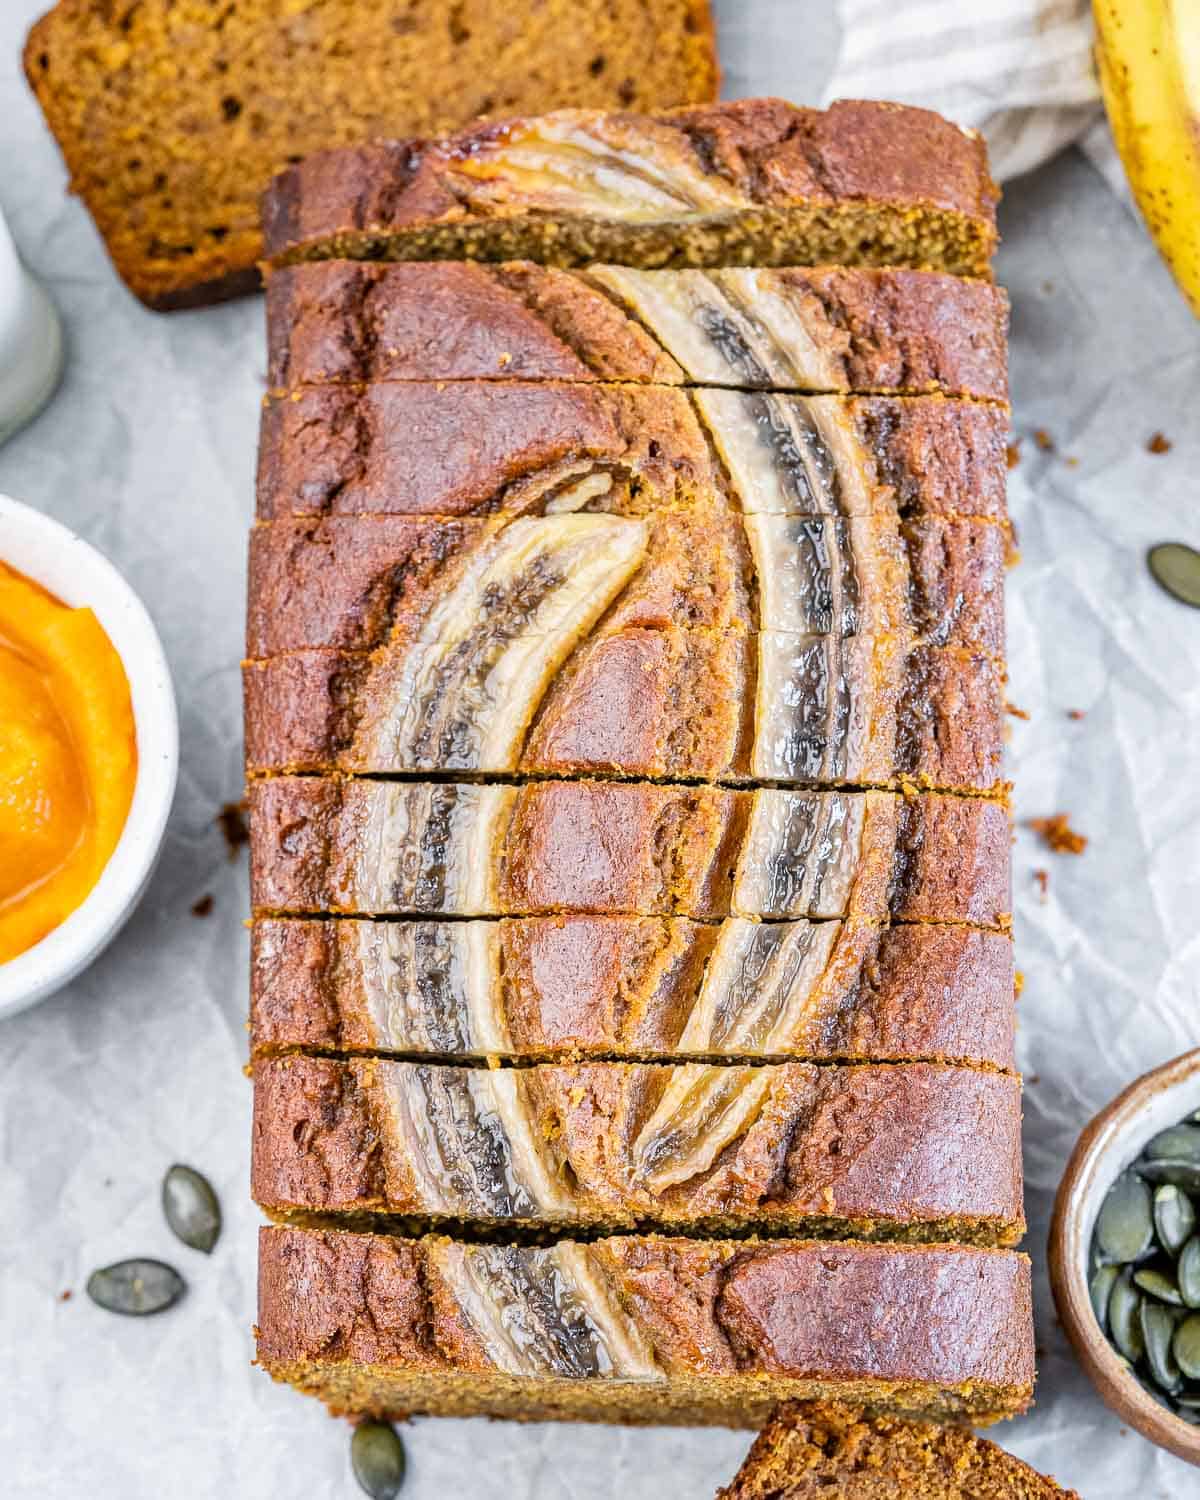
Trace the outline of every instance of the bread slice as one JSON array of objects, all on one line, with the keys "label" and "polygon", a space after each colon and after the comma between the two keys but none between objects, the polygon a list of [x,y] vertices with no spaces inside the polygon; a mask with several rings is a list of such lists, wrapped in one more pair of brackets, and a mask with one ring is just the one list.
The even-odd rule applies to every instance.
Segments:
[{"label": "bread slice", "polygon": [[451,516],[587,511],[648,515],[664,508],[719,507],[748,515],[929,517],[1005,519],[1007,411],[999,405],[931,397],[807,397],[779,393],[601,384],[475,381],[458,383],[388,382],[363,386],[311,386],[265,400],[260,436],[257,493],[259,518],[363,514]]},{"label": "bread slice", "polygon": [[300,264],[274,272],[267,282],[268,385],[279,390],[317,384],[393,380],[597,380],[844,392],[940,393],[1007,401],[1007,297],[994,285],[921,270],[813,268],[648,271],[612,265],[567,272],[522,261],[495,266],[461,262],[378,263],[331,261]]},{"label": "bread slice", "polygon": [[696,1059],[932,1060],[1013,1069],[1013,948],[1009,935],[950,925],[880,926],[841,920],[762,922],[730,917],[717,924],[674,918],[573,916],[439,922],[264,918],[252,925],[251,1054],[255,1059],[300,1048],[438,1057],[546,1059],[586,1055]]},{"label": "bread slice", "polygon": [[992,1443],[958,1427],[915,1421],[833,1401],[787,1403],[772,1415],[731,1484],[720,1491],[716,1500],[874,1500],[1081,1500],[1074,1491],[1068,1491]]},{"label": "bread slice", "polygon": [[955,921],[1004,930],[1010,925],[1010,820],[1001,802],[935,794],[756,790],[601,781],[551,781],[521,785],[286,778],[254,781],[249,789],[252,906],[257,913],[478,916],[580,914],[843,918]]},{"label": "bread slice", "polygon": [[248,0],[216,7],[206,0],[141,0],[136,4],[97,4],[95,0],[61,0],[30,32],[24,56],[26,74],[66,158],[73,185],[95,219],[120,274],[143,301],[160,308],[191,306],[251,289],[262,245],[257,200],[273,174],[315,149],[361,142],[376,136],[420,136],[452,130],[481,113],[537,111],[566,105],[644,109],[712,100],[718,90],[714,38],[707,0],[544,0],[536,6],[502,7],[485,0],[441,0],[421,6],[386,0]]},{"label": "bread slice", "polygon": [[398,1416],[414,1413],[460,1416],[485,1414],[519,1419],[761,1426],[781,1399],[843,1398],[892,1412],[986,1422],[1024,1410],[1031,1401],[1034,1367],[1029,1261],[1012,1251],[958,1247],[620,1237],[538,1248],[266,1227],[259,1236],[258,1361],[270,1374],[322,1399],[338,1414]]},{"label": "bread slice", "polygon": [[1023,1235],[1019,1080],[1008,1074],[924,1063],[819,1067],[804,1063],[735,1065],[592,1062],[497,1068],[290,1056],[261,1061],[254,1070],[252,1196],[273,1218],[309,1222],[313,1215],[347,1215],[358,1222],[424,1221],[489,1226],[610,1229],[652,1226],[718,1233],[756,1231],[820,1236],[1014,1245]]},{"label": "bread slice", "polygon": [[928,112],[884,103],[843,101],[822,112],[760,98],[647,115],[571,111],[478,124],[440,142],[388,144],[321,153],[280,174],[264,197],[265,254],[278,264],[315,259],[528,259],[561,267],[596,262],[644,267],[673,266],[909,265],[987,278],[995,242],[996,188],[989,178],[983,139]]}]

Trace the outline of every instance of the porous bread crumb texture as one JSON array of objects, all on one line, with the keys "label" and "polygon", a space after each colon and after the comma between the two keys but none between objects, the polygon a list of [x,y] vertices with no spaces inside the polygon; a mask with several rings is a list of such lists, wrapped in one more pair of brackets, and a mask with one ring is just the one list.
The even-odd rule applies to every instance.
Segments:
[{"label": "porous bread crumb texture", "polygon": [[199,0],[62,0],[30,30],[24,57],[27,76],[66,158],[72,183],[96,221],[121,276],[140,299],[157,308],[196,305],[253,289],[261,246],[258,199],[272,176],[311,151],[377,138],[439,136],[480,115],[531,113],[566,106],[642,110],[712,100],[718,87],[715,45],[708,0],[544,0],[538,5],[497,5],[491,0]]},{"label": "porous bread crumb texture", "polygon": [[837,1401],[789,1403],[773,1414],[731,1484],[719,1492],[718,1500],[826,1500],[833,1494],[841,1500],[1080,1500],[1075,1491],[1068,1491],[991,1442],[956,1426],[942,1426],[879,1413]]}]

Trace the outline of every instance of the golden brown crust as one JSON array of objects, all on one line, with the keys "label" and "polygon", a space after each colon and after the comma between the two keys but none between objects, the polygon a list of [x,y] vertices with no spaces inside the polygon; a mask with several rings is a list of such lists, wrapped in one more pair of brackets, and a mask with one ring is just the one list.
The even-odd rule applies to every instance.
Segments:
[{"label": "golden brown crust", "polygon": [[[943,252],[943,269],[986,276],[994,245],[996,189],[988,175],[983,141],[929,112],[881,103],[838,101],[824,112],[800,108],[772,98],[669,111],[650,116],[564,111],[544,117],[481,124],[437,143],[386,143],[319,154],[278,175],[263,199],[265,255],[276,262],[330,257],[412,259],[431,252],[459,260],[472,251],[486,259],[513,259],[514,230],[530,219],[552,218],[555,233],[530,240],[556,265],[604,260],[605,227],[665,226],[668,232],[636,250],[641,263],[722,264],[732,255],[767,264],[772,248],[763,242],[687,246],[687,225],[741,214],[759,223],[764,213],[823,210],[826,219],[867,211],[879,218],[941,215],[953,221],[952,239]],[[921,264],[922,245],[894,244],[889,232],[865,223],[848,244],[870,261]],[[803,234],[783,230],[774,264],[803,264],[813,256]],[[607,173],[594,182],[587,171],[590,156],[603,161]],[[554,176],[558,153],[569,152],[569,172]],[[610,186],[613,175],[621,177],[623,192]]]},{"label": "golden brown crust", "polygon": [[[677,918],[579,916],[506,919],[494,924],[379,923],[261,918],[252,928],[251,1053],[254,1057],[300,1048],[386,1053],[483,1056],[497,1049],[513,1057],[601,1054],[619,1056],[792,1056],[827,1059],[968,1061],[1008,1070],[1013,1067],[1013,957],[1010,937],[967,927],[790,923],[764,927],[729,919],[718,927]],[[766,997],[786,1021],[759,1019],[758,1004]],[[488,953],[487,968],[465,961],[480,943]]]},{"label": "golden brown crust", "polygon": [[605,4],[549,3],[523,13],[519,27],[482,0],[468,0],[450,15],[443,5],[397,17],[395,5],[366,0],[321,0],[302,7],[254,4],[223,10],[171,0],[142,0],[135,6],[96,5],[95,0],[61,0],[30,29],[24,52],[25,73],[66,159],[73,184],[96,221],[118,270],[137,297],[156,309],[195,306],[248,292],[258,284],[256,262],[263,251],[257,200],[273,174],[311,150],[348,145],[380,135],[414,136],[454,129],[481,114],[563,105],[649,109],[716,98],[719,71],[708,0],[605,0]]},{"label": "golden brown crust", "polygon": [[833,1401],[784,1404],[761,1432],[731,1484],[720,1491],[717,1500],[826,1500],[833,1493],[841,1500],[1080,1500],[1076,1492],[1066,1490],[996,1445],[958,1426],[915,1421]]},{"label": "golden brown crust", "polygon": [[256,1066],[251,1192],[270,1214],[368,1214],[490,1223],[614,1226],[776,1227],[818,1235],[1013,1243],[1021,1237],[1020,1082],[1002,1073],[921,1063],[853,1066],[572,1063],[494,1070],[368,1059],[346,1061],[298,1056],[263,1060]]},{"label": "golden brown crust", "polygon": [[256,912],[502,915],[577,913],[714,917],[730,915],[956,921],[1001,928],[1008,926],[1011,830],[1007,810],[1001,803],[931,793],[742,791],[615,782],[547,782],[516,786],[329,781],[297,777],[258,781],[251,785],[251,901]]},{"label": "golden brown crust", "polygon": [[[295,265],[275,272],[267,283],[268,385],[275,390],[329,383],[428,380],[513,380],[629,381],[654,384],[715,383],[845,392],[935,392],[1006,402],[1006,297],[991,284],[921,270],[823,267],[746,271],[570,272],[523,262],[494,266],[457,262],[372,263],[335,261]],[[766,299],[781,306],[790,321],[765,335],[746,319]],[[688,332],[680,339],[669,318],[658,327],[658,306],[683,314]]]},{"label": "golden brown crust", "polygon": [[[442,385],[414,381],[308,388],[266,399],[260,436],[257,489],[259,518],[364,514],[452,516],[539,513],[570,483],[603,475],[608,484],[588,500],[588,509],[627,514],[701,502],[736,510],[802,515],[839,514],[1005,518],[1007,414],[998,406],[933,397],[895,398],[712,393],[699,401],[680,388],[481,381]],[[815,463],[836,469],[841,481],[822,494],[796,469],[790,448],[763,446],[766,434],[790,417],[805,429]],[[759,493],[742,493],[743,479],[727,472],[711,445],[723,446],[723,423],[762,449]],[[827,449],[834,430],[854,445],[853,473],[843,472]]]},{"label": "golden brown crust", "polygon": [[[258,1357],[266,1368],[348,1412],[518,1411],[599,1420],[637,1420],[637,1408],[668,1420],[760,1425],[779,1398],[840,1393],[885,1409],[994,1417],[1024,1409],[1033,1391],[1033,1347],[1029,1262],[1013,1252],[955,1247],[608,1238],[593,1245],[535,1249],[451,1246],[442,1241],[267,1228],[260,1231]],[[525,1351],[501,1343],[484,1305],[469,1298],[470,1284],[489,1277],[502,1304],[507,1288],[558,1282],[580,1287],[590,1277],[572,1340],[565,1329],[542,1324]],[[636,1403],[624,1402],[603,1370],[619,1375],[637,1370]],[[454,1373],[487,1372],[488,1380],[455,1382]]]}]

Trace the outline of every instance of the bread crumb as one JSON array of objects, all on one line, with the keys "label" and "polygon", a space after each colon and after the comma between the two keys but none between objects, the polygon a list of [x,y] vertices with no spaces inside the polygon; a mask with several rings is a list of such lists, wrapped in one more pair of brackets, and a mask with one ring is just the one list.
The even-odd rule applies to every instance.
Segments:
[{"label": "bread crumb", "polygon": [[1014,999],[1019,999],[1023,992],[1025,985],[1025,973],[1019,969],[1014,971]]},{"label": "bread crumb", "polygon": [[1016,468],[1020,461],[1020,438],[1006,445],[1006,466],[1010,471]]},{"label": "bread crumb", "polygon": [[1079,721],[1085,718],[1085,711],[1078,709],[1068,709],[1067,716],[1070,720]]},{"label": "bread crumb", "polygon": [[1030,819],[1028,826],[1041,837],[1047,846],[1055,853],[1081,854],[1087,848],[1088,838],[1070,828],[1068,813],[1060,813],[1049,817]]},{"label": "bread crumb", "polygon": [[59,1295],[58,1300],[63,1303],[70,1301],[73,1295],[73,1291],[70,1289],[64,1289]]},{"label": "bread crumb", "polygon": [[1047,898],[1049,879],[1048,871],[1040,868],[1033,871],[1034,879],[1039,888],[1040,900],[1044,903]]},{"label": "bread crumb", "polygon": [[1160,455],[1169,452],[1173,446],[1170,440],[1160,431],[1156,431],[1148,440],[1146,444],[1147,451],[1153,454]]},{"label": "bread crumb", "polygon": [[1030,721],[1030,713],[1005,700],[1005,710],[1007,714],[1025,721]]},{"label": "bread crumb", "polygon": [[242,847],[249,842],[250,835],[245,816],[248,806],[246,800],[225,803],[217,816],[216,821],[225,839],[230,859],[234,859]]},{"label": "bread crumb", "polygon": [[214,908],[214,898],[211,893],[207,893],[191,905],[191,914],[198,918],[206,918],[211,914]]},{"label": "bread crumb", "polygon": [[1073,469],[1078,467],[1080,463],[1080,459],[1076,456],[1067,456],[1064,460],[1065,466]]},{"label": "bread crumb", "polygon": [[1055,445],[1051,436],[1046,429],[1038,428],[1033,433],[1034,440],[1040,451],[1047,452],[1054,451]]}]

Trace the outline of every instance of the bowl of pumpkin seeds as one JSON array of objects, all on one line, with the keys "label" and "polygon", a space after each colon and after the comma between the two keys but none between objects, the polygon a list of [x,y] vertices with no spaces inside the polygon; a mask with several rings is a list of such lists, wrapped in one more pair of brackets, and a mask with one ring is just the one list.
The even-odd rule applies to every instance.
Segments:
[{"label": "bowl of pumpkin seeds", "polygon": [[1049,1244],[1050,1277],[1060,1319],[1082,1364],[1105,1402],[1141,1434],[1185,1459],[1200,1466],[1200,1048],[1141,1077],[1096,1116],[1081,1135],[1059,1186]]}]

